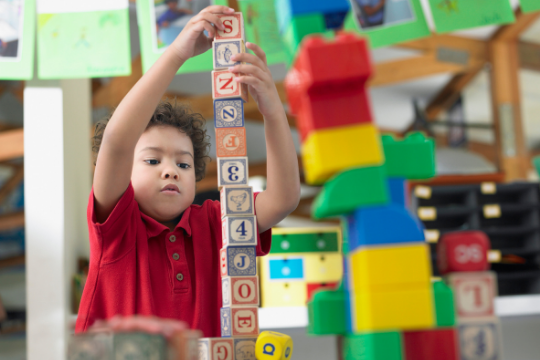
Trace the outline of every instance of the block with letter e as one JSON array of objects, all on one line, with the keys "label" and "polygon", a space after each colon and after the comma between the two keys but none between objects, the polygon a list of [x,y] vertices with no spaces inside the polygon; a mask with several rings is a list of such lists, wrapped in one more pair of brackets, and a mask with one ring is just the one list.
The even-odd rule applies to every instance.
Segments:
[{"label": "block with letter e", "polygon": [[216,128],[216,151],[218,157],[232,157],[245,156],[247,155],[246,136],[246,131],[244,127],[238,127],[234,128]]},{"label": "block with letter e", "polygon": [[222,219],[222,236],[223,246],[257,246],[257,223],[256,216],[245,216],[239,217],[233,216],[231,217],[227,216]]},{"label": "block with letter e", "polygon": [[248,92],[247,85],[238,82],[233,79],[238,76],[228,70],[224,69],[225,70],[216,70],[211,72],[212,80],[212,93],[213,99],[241,98],[244,102],[248,102]]},{"label": "block with letter e", "polygon": [[248,337],[253,336],[257,336],[259,332],[258,319],[258,307],[244,307],[240,308],[221,308],[222,330],[222,337],[240,337],[244,336]]},{"label": "block with letter e", "polygon": [[218,158],[218,187],[220,188],[224,186],[248,186],[248,157],[227,157],[225,158]]},{"label": "block with letter e", "polygon": [[215,40],[245,40],[245,36],[244,23],[243,16],[241,12],[236,12],[232,14],[223,14],[215,15],[220,18],[224,26],[223,30],[218,29],[215,36]]},{"label": "block with letter e", "polygon": [[199,341],[199,360],[235,360],[234,353],[234,343],[233,339],[225,338],[200,338]]},{"label": "block with letter e", "polygon": [[253,191],[252,187],[247,186],[245,187],[230,187],[226,186],[221,189],[220,200],[222,218],[226,216],[231,216],[254,215],[254,204]]},{"label": "block with letter e", "polygon": [[220,99],[214,100],[214,122],[215,128],[240,127],[244,127],[243,100],[239,98],[233,99]]},{"label": "block with letter e", "polygon": [[220,250],[221,277],[230,276],[256,276],[256,250],[255,246],[233,247],[226,246]]},{"label": "block with letter e", "polygon": [[257,276],[239,277],[227,277],[222,277],[222,297],[223,307],[234,307],[255,306],[259,306],[259,293],[258,278]]}]

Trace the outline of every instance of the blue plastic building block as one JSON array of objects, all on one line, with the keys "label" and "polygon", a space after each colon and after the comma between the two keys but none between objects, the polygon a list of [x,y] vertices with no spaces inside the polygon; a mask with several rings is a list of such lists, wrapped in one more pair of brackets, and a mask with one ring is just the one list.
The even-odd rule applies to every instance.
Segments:
[{"label": "blue plastic building block", "polygon": [[392,244],[408,242],[416,242],[425,240],[422,223],[415,218],[406,209],[401,206],[393,204],[380,207],[360,208],[347,217],[349,230],[348,228],[349,252],[361,246]]},{"label": "blue plastic building block", "polygon": [[400,206],[407,207],[407,191],[406,186],[407,184],[405,179],[397,177],[398,178],[388,178],[388,185],[390,193],[391,202]]},{"label": "blue plastic building block", "polygon": [[316,13],[326,14],[347,13],[350,9],[350,4],[348,0],[275,0],[275,8],[280,32],[283,33],[294,16],[305,14]]}]

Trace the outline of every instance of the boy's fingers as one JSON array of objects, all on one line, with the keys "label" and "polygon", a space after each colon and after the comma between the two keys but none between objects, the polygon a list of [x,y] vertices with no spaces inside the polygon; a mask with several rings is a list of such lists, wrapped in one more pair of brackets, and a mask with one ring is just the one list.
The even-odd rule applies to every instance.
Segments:
[{"label": "boy's fingers", "polygon": [[191,20],[194,22],[198,22],[202,20],[206,21],[213,24],[218,28],[220,29],[224,29],[224,26],[220,18],[214,14],[210,13],[203,13],[201,12]]},{"label": "boy's fingers", "polygon": [[237,82],[246,84],[251,86],[256,89],[260,88],[261,84],[262,86],[262,81],[257,78],[253,76],[244,75],[242,76],[236,77],[234,80]]},{"label": "boy's fingers", "polygon": [[247,64],[243,64],[241,65],[237,65],[229,69],[230,72],[244,74],[249,74],[254,76],[258,78],[262,81],[267,81],[268,79],[268,75],[262,70],[258,67],[253,65]]},{"label": "boy's fingers", "polygon": [[256,56],[252,54],[246,53],[237,53],[232,56],[231,60],[235,61],[239,61],[249,63],[259,67],[259,68],[263,69],[267,69],[266,65],[261,59]]},{"label": "boy's fingers", "polygon": [[267,64],[267,58],[265,52],[257,45],[253,43],[249,42],[247,42],[246,45],[246,47],[254,52],[257,57],[261,59],[266,66]]},{"label": "boy's fingers", "polygon": [[222,13],[226,14],[230,14],[235,12],[236,11],[232,8],[225,6],[215,5],[211,5],[213,6],[209,6],[199,12],[202,13],[207,13],[222,14]]}]

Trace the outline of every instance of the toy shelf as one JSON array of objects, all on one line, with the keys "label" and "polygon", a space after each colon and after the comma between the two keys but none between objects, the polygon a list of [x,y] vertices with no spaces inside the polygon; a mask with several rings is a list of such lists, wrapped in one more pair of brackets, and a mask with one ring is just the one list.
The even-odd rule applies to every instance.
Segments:
[{"label": "toy shelf", "polygon": [[[418,214],[427,231],[435,234],[439,237],[449,232],[463,230],[482,230],[490,237],[492,249],[499,250],[503,258],[502,262],[492,264],[492,269],[497,273],[499,295],[504,296],[540,294],[540,189],[538,183],[528,183],[501,184],[487,183],[472,185],[432,186],[428,192],[413,190],[411,197],[411,207],[414,213]],[[438,275],[436,267],[436,238],[431,240],[431,245],[434,275]]]}]

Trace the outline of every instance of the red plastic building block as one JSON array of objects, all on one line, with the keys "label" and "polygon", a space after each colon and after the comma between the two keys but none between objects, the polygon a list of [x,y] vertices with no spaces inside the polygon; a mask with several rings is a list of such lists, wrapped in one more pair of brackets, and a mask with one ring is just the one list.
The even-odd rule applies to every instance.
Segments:
[{"label": "red plastic building block", "polygon": [[332,42],[328,42],[317,36],[311,36],[304,39],[301,50],[293,67],[286,77],[285,82],[290,112],[297,116],[297,123],[302,141],[312,130],[360,123],[371,122],[373,118],[365,86],[372,72],[369,50],[365,39],[346,33],[342,33]]},{"label": "red plastic building block", "polygon": [[339,284],[338,282],[333,282],[331,283],[308,283],[307,286],[307,301],[311,301],[313,294],[316,290],[336,290]]},{"label": "red plastic building block", "polygon": [[442,236],[437,245],[437,265],[441,274],[453,272],[469,272],[484,271],[489,268],[489,264],[487,260],[487,253],[490,248],[490,241],[486,234],[480,231],[460,231],[446,234]]},{"label": "red plastic building block", "polygon": [[407,360],[459,360],[459,354],[457,336],[457,331],[453,328],[442,328],[440,329],[432,329],[417,331],[409,331],[403,332],[403,339],[405,358]]}]

